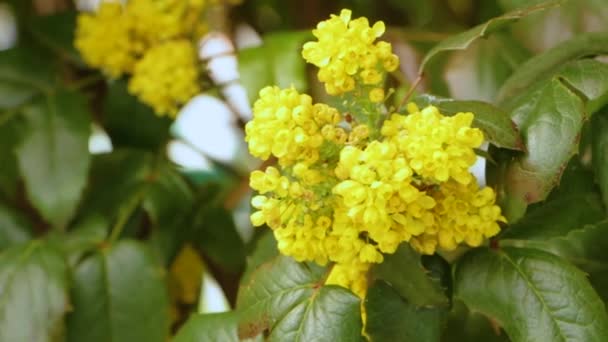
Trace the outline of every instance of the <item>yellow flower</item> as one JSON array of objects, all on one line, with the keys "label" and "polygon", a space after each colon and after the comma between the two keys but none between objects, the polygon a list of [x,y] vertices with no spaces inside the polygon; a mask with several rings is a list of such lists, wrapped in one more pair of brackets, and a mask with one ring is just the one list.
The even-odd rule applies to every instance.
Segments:
[{"label": "yellow flower", "polygon": [[85,62],[94,67],[101,69],[113,78],[117,78],[123,74],[131,72],[137,59],[137,49],[130,33],[130,26],[129,21],[121,4],[117,3],[103,2],[95,15],[87,14],[83,14],[79,16],[76,30],[75,46],[80,52]]},{"label": "yellow flower", "polygon": [[344,133],[340,134],[336,125],[341,121],[341,117],[337,110],[323,104],[313,104],[310,96],[298,93],[294,88],[280,90],[278,87],[266,87],[259,92],[260,97],[253,106],[254,119],[245,126],[246,140],[249,144],[249,149],[252,155],[265,159],[272,155],[278,158],[281,165],[289,166],[300,160],[310,165],[319,159],[319,149],[326,141],[333,139],[335,143],[346,138]]},{"label": "yellow flower", "polygon": [[175,40],[158,45],[148,51],[145,55],[136,65],[131,79],[129,83],[129,91],[139,97],[141,101],[153,107],[157,115],[167,115],[173,118],[177,115],[178,108],[200,92],[199,83],[199,73],[195,50],[191,43],[185,40]]},{"label": "yellow flower", "polygon": [[409,161],[410,167],[418,174],[431,182],[444,182],[451,178],[463,184],[468,184],[473,179],[469,169],[476,161],[476,156],[473,149],[479,147],[483,141],[483,133],[478,129],[470,127],[473,119],[473,113],[458,113],[452,117],[445,117],[438,111],[436,107],[430,106],[420,110],[414,105],[408,107],[410,114],[406,116],[394,114],[384,123],[382,134],[402,152]]},{"label": "yellow flower", "polygon": [[304,58],[320,67],[319,75],[329,94],[339,94],[353,89],[360,84],[367,96],[356,96],[352,108],[370,111],[370,122],[355,113],[343,116],[335,109],[323,104],[313,104],[312,98],[293,89],[263,88],[254,106],[253,120],[246,125],[246,138],[251,154],[263,159],[273,156],[278,159],[278,166],[251,173],[250,186],[260,194],[252,198],[253,213],[250,218],[255,227],[266,224],[273,230],[280,252],[301,261],[309,260],[324,265],[329,262],[335,264],[326,283],[348,287],[363,299],[367,289],[367,273],[371,265],[383,262],[385,254],[394,253],[400,244],[407,242],[421,254],[434,254],[438,249],[451,250],[460,245],[478,246],[486,239],[496,235],[505,220],[495,202],[496,195],[491,188],[480,189],[469,170],[477,158],[473,150],[483,142],[483,132],[471,126],[474,117],[472,113],[461,113],[448,117],[432,106],[420,109],[414,104],[408,104],[409,115],[394,114],[387,120],[381,106],[369,106],[384,101],[384,90],[380,85],[385,73],[397,67],[398,61],[391,51],[390,44],[383,42],[373,43],[385,30],[381,21],[370,28],[366,18],[350,20],[350,11],[346,11],[319,24],[314,32],[319,41],[306,43],[303,52]]},{"label": "yellow flower", "polygon": [[307,61],[319,67],[318,77],[320,81],[325,83],[325,89],[329,95],[338,95],[353,90],[358,81],[366,85],[377,85],[383,80],[383,73],[393,71],[398,67],[398,57],[392,54],[390,44],[385,42],[373,42],[384,33],[385,27],[382,21],[376,22],[371,28],[366,17],[351,20],[351,10],[342,10],[339,16],[332,15],[330,19],[319,23],[313,33],[319,41],[304,43],[302,54]]}]

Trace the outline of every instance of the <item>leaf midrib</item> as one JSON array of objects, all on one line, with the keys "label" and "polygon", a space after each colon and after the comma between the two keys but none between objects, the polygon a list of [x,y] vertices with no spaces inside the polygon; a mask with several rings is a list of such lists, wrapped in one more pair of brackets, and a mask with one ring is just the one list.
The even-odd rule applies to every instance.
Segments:
[{"label": "leaf midrib", "polygon": [[500,251],[501,255],[510,263],[515,270],[528,285],[541,304],[544,310],[546,310],[549,316],[550,320],[555,327],[562,341],[567,342],[567,340],[563,334],[557,319],[553,316],[551,311],[548,305],[540,293],[536,288],[532,282],[524,272],[511,258],[505,251]]}]

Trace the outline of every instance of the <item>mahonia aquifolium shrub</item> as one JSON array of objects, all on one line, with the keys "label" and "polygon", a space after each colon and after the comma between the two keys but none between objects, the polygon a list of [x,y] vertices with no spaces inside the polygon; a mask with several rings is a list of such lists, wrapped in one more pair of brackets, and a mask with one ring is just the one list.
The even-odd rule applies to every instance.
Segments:
[{"label": "mahonia aquifolium shrub", "polygon": [[250,218],[255,226],[267,225],[273,230],[280,252],[301,261],[313,261],[322,265],[334,262],[334,267],[326,283],[348,287],[363,299],[367,289],[366,274],[372,264],[383,262],[383,254],[394,253],[400,243],[407,242],[421,254],[433,254],[437,249],[452,250],[462,243],[474,247],[500,232],[498,222],[506,221],[495,201],[495,192],[489,187],[480,188],[469,170],[476,160],[474,150],[483,143],[483,132],[470,126],[475,116],[471,113],[459,113],[453,116],[445,116],[432,106],[421,109],[411,102],[407,107],[407,114],[389,113],[383,103],[385,99],[383,84],[387,73],[397,69],[399,62],[389,43],[375,40],[384,33],[385,27],[381,20],[370,27],[367,18],[351,19],[351,11],[343,9],[340,14],[318,24],[313,33],[318,40],[304,44],[302,54],[305,59],[319,68],[318,77],[324,84],[328,94],[341,97],[348,114],[321,103],[314,103],[311,97],[292,88],[267,87],[261,90],[255,103],[253,120],[246,125],[246,138],[251,154],[262,159],[276,158],[279,165],[252,172],[249,185],[260,194],[252,198],[252,205],[256,210]]},{"label": "mahonia aquifolium shrub", "polygon": [[207,30],[203,17],[207,4],[205,0],[129,0],[124,6],[119,2],[102,2],[97,12],[93,14],[82,14],[78,17],[75,45],[87,63],[91,66],[100,69],[111,78],[117,78],[123,75],[131,75],[129,82],[129,91],[154,109],[159,116],[167,115],[174,118],[182,105],[201,91],[199,79],[200,75],[195,44]]}]

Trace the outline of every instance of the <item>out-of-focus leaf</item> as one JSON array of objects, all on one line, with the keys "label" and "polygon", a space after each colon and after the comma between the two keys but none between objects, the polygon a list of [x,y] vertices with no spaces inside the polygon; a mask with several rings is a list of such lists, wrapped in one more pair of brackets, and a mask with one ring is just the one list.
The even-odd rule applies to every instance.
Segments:
[{"label": "out-of-focus leaf", "polygon": [[471,29],[456,35],[454,35],[438,44],[427,53],[421,63],[419,70],[421,74],[425,71],[426,66],[431,59],[438,54],[446,51],[463,50],[469,47],[472,43],[481,38],[485,37],[493,32],[502,28],[506,25],[533,13],[553,7],[559,4],[559,1],[548,1],[536,5],[521,9],[516,10],[490,20]]},{"label": "out-of-focus leaf", "polygon": [[55,82],[55,77],[53,64],[49,62],[37,57],[35,53],[24,48],[15,48],[5,51],[0,51],[0,110],[4,109],[17,107],[32,99],[37,94],[49,92],[52,88]]},{"label": "out-of-focus leaf", "polygon": [[275,259],[259,267],[251,277],[249,282],[241,287],[236,307],[240,312],[238,335],[242,338],[252,338],[265,331],[269,332],[268,341],[360,341],[361,327],[360,301],[355,295],[343,288],[335,286],[322,286],[322,281],[327,270],[312,264],[298,263],[288,257],[280,256]]},{"label": "out-of-focus leaf", "polygon": [[452,308],[448,316],[447,322],[447,326],[442,335],[441,341],[448,342],[473,342],[477,341],[490,342],[508,342],[510,341],[505,332],[501,330],[498,326],[492,324],[489,318],[480,313],[471,311],[460,301],[454,301]]},{"label": "out-of-focus leaf", "polygon": [[160,341],[166,341],[169,331],[169,304],[164,279],[164,271],[149,250],[139,242],[124,240],[115,245],[99,251],[82,261],[74,271],[74,282],[71,295],[73,310],[67,318],[67,341]]},{"label": "out-of-focus leaf", "polygon": [[155,181],[148,187],[142,203],[143,207],[150,217],[155,227],[150,238],[150,242],[160,254],[161,258],[168,263],[176,256],[187,234],[187,226],[190,222],[187,220],[191,217],[194,201],[194,195],[189,185],[182,175],[170,165],[161,165],[157,173]]},{"label": "out-of-focus leaf", "polygon": [[28,26],[30,31],[40,42],[51,49],[55,52],[63,56],[80,65],[84,65],[79,54],[73,45],[74,39],[74,29],[76,26],[76,21],[77,13],[74,11],[66,11],[57,14],[42,16],[36,16],[32,18]]},{"label": "out-of-focus leaf", "polygon": [[604,205],[608,208],[608,110],[605,110],[593,116],[591,120],[592,140],[592,158],[595,175],[598,184],[601,190]]},{"label": "out-of-focus leaf", "polygon": [[467,306],[494,319],[502,325],[512,341],[601,341],[608,338],[608,317],[603,303],[591,286],[584,273],[577,268],[555,255],[534,249],[523,249],[507,247],[496,251],[483,248],[472,250],[460,259],[456,266],[454,274],[455,288],[455,297],[464,301]]},{"label": "out-of-focus leaf", "polygon": [[17,187],[20,177],[15,152],[15,147],[20,139],[20,134],[15,116],[7,122],[2,123],[2,114],[0,110],[0,163],[1,167],[0,174],[0,197],[4,196],[6,199],[14,199],[17,193]]},{"label": "out-of-focus leaf", "polygon": [[83,202],[79,209],[79,219],[85,219],[88,215],[100,216],[106,219],[109,224],[115,219],[121,207],[128,201],[144,190],[150,180],[154,178],[154,156],[150,153],[136,150],[120,149],[108,154],[96,155],[92,161],[89,183],[85,191]]},{"label": "out-of-focus leaf", "polygon": [[530,53],[510,36],[504,33],[496,33],[484,39],[478,40],[465,50],[454,52],[449,57],[445,72],[445,77],[450,89],[451,97],[464,100],[479,100],[489,102],[494,102],[498,91],[504,82],[519,65],[530,57]]},{"label": "out-of-focus leaf", "polygon": [[64,259],[59,252],[39,241],[34,241],[28,244],[12,247],[0,254],[0,310],[0,341],[23,342],[35,341],[48,342],[62,340],[64,333],[64,316],[69,307],[68,290],[68,270]]},{"label": "out-of-focus leaf", "polygon": [[385,255],[384,262],[373,267],[371,272],[373,278],[383,280],[392,286],[399,295],[413,305],[418,306],[447,306],[449,301],[446,295],[440,279],[433,277],[430,271],[423,266],[420,255],[413,250],[407,243],[402,243],[394,254]]},{"label": "out-of-focus leaf", "polygon": [[60,92],[54,95],[39,99],[24,106],[22,110],[22,116],[24,120],[24,131],[22,139],[16,149],[17,160],[25,183],[28,196],[35,207],[39,210],[43,217],[56,227],[64,229],[75,210],[86,182],[90,161],[88,146],[91,119],[86,102],[81,94],[69,92]]},{"label": "out-of-focus leaf", "polygon": [[223,270],[236,274],[242,271],[245,265],[246,252],[244,244],[237,231],[231,214],[225,209],[212,206],[201,210],[194,223],[195,228],[193,232],[192,239],[197,247],[214,263],[221,266]]},{"label": "out-of-focus leaf", "polygon": [[68,232],[54,232],[47,237],[47,241],[59,250],[61,250],[66,258],[70,267],[75,267],[84,255],[96,249],[103,244],[107,236],[109,228],[108,220],[100,215],[92,215],[79,222]]},{"label": "out-of-focus leaf", "polygon": [[12,245],[24,242],[30,240],[32,237],[32,232],[33,228],[31,222],[29,222],[27,218],[18,211],[1,202],[0,203],[0,251],[4,250]]},{"label": "out-of-focus leaf", "polygon": [[366,333],[372,341],[398,341],[427,342],[440,341],[441,334],[444,327],[447,314],[447,307],[437,307],[425,308],[414,305],[401,298],[395,289],[383,281],[377,281],[369,288],[365,303],[367,316],[366,327]]},{"label": "out-of-focus leaf", "polygon": [[578,59],[582,57],[608,53],[608,33],[603,32],[601,33],[590,33],[579,35],[572,39],[562,43],[548,51],[538,55],[530,59],[519,67],[516,70],[505,82],[500,90],[498,97],[498,101],[505,104],[509,102],[515,96],[524,92],[528,92],[531,86],[535,83],[550,76],[565,63],[569,61]]},{"label": "out-of-focus leaf", "polygon": [[103,126],[110,137],[114,147],[134,147],[155,150],[168,141],[170,132],[169,128],[172,122],[168,117],[158,117],[151,108],[138,101],[137,98],[128,93],[126,81],[114,81],[108,85],[108,93],[103,106]]},{"label": "out-of-focus leaf", "polygon": [[292,86],[299,91],[303,91],[307,89],[308,83],[306,77],[306,65],[304,60],[301,56],[301,47],[306,39],[311,36],[309,31],[303,32],[298,31],[296,32],[283,32],[266,35],[262,46],[240,50],[238,56],[241,81],[247,90],[250,101],[254,102],[258,95],[259,90],[266,86],[276,85],[282,88],[286,88]]},{"label": "out-of-focus leaf", "polygon": [[460,101],[437,97],[430,95],[422,95],[415,98],[414,102],[421,106],[433,105],[439,109],[442,114],[447,115],[454,115],[460,112],[470,112],[474,113],[473,127],[476,127],[482,130],[486,139],[493,144],[499,147],[517,150],[523,150],[524,148],[521,137],[517,128],[506,112],[488,103],[480,101]]}]

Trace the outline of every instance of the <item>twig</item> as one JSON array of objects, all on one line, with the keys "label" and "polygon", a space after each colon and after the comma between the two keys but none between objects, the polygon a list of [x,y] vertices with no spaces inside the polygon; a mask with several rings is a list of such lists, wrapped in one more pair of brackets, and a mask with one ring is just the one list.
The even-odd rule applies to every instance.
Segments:
[{"label": "twig", "polygon": [[398,108],[398,112],[401,111],[417,87],[420,83],[422,79],[423,75],[419,74],[412,84],[410,88],[402,100]]}]

